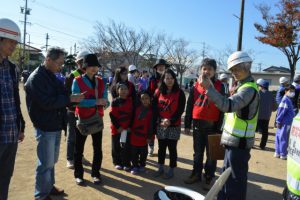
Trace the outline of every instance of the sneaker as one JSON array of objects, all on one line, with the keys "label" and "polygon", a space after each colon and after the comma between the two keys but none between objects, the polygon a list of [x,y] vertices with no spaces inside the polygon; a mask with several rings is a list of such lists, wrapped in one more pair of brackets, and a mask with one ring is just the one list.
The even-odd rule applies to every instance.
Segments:
[{"label": "sneaker", "polygon": [[120,165],[115,165],[115,169],[120,170],[122,170],[124,168]]},{"label": "sneaker", "polygon": [[184,180],[184,183],[187,184],[191,184],[195,183],[199,181],[201,181],[201,176],[197,175],[199,174],[192,173],[188,178],[189,179]]},{"label": "sneaker", "polygon": [[59,188],[55,186],[54,185],[50,192],[50,195],[56,196],[63,195],[64,194],[64,190]]},{"label": "sneaker", "polygon": [[274,153],[274,157],[276,158],[280,158],[280,155],[276,153]]},{"label": "sneaker", "polygon": [[205,177],[205,180],[203,184],[203,189],[207,191],[210,190],[213,185],[213,178],[209,177]]},{"label": "sneaker", "polygon": [[67,166],[66,164],[67,168],[72,169],[74,169],[74,161],[70,160],[67,160]]},{"label": "sneaker", "polygon": [[82,186],[84,185],[84,180],[81,178],[76,178],[75,180],[77,185]]},{"label": "sneaker", "polygon": [[102,180],[101,181],[101,177],[92,177],[93,181],[93,182],[95,185],[99,185],[100,184]]},{"label": "sneaker", "polygon": [[140,173],[144,173],[146,170],[146,168],[144,167],[140,167],[139,170]]},{"label": "sneaker", "polygon": [[280,156],[280,159],[285,160],[287,160],[287,156]]},{"label": "sneaker", "polygon": [[168,172],[164,174],[164,178],[163,176],[164,179],[169,179],[173,178],[174,174],[174,170],[171,168],[169,168]]},{"label": "sneaker", "polygon": [[130,172],[131,171],[131,167],[125,167],[127,166],[123,167],[123,170],[127,172]]},{"label": "sneaker", "polygon": [[158,177],[164,174],[164,169],[163,168],[159,168],[158,170],[154,172],[153,177]]},{"label": "sneaker", "polygon": [[133,167],[131,170],[131,174],[135,175],[138,174],[139,170],[137,167]]}]

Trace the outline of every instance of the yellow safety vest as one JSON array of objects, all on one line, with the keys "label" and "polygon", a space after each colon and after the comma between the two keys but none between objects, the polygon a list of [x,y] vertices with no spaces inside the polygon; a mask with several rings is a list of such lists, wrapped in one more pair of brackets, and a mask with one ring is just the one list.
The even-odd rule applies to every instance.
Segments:
[{"label": "yellow safety vest", "polygon": [[[258,107],[255,115],[252,119],[246,120],[242,119],[237,116],[236,112],[226,113],[225,116],[226,118],[224,128],[225,131],[236,137],[243,138],[252,138],[254,137],[257,124],[258,114]],[[239,87],[237,91],[247,87],[251,87],[255,89],[258,93],[258,90],[257,85],[253,82],[247,82],[245,83]]]},{"label": "yellow safety vest", "polygon": [[300,196],[300,145],[300,112],[294,119],[291,128],[290,134],[288,155],[287,164],[287,184],[289,191],[295,194],[296,195]]},{"label": "yellow safety vest", "polygon": [[72,71],[72,73],[73,74],[75,78],[81,75],[78,71],[79,70],[76,70]]}]

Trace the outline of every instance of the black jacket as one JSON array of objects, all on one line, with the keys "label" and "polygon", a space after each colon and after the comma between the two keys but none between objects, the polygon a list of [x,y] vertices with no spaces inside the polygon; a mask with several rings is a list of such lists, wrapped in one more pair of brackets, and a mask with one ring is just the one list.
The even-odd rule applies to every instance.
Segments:
[{"label": "black jacket", "polygon": [[25,85],[26,97],[26,101],[29,114],[35,128],[42,129],[40,130],[49,132],[54,131],[58,131],[62,130],[65,126],[66,122],[66,106],[70,105],[70,100],[64,87],[63,83],[57,79],[55,75],[50,71],[46,69],[44,65],[41,65],[31,73]]},{"label": "black jacket", "polygon": [[[15,104],[17,115],[17,124],[19,125],[18,128],[19,131],[24,132],[25,126],[25,122],[22,115],[20,105],[19,87],[18,75],[17,74],[16,66],[12,63],[7,60],[3,61],[5,62],[7,61],[10,67],[10,74],[12,78],[13,82],[13,89]],[[1,92],[1,87],[0,89],[0,94]],[[0,116],[1,118],[1,114]],[[1,123],[0,125],[1,127]]]}]

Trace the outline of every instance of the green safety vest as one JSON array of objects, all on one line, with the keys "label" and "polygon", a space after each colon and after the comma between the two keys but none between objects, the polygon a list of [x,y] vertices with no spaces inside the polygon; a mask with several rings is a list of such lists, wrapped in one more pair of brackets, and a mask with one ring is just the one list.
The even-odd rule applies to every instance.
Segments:
[{"label": "green safety vest", "polygon": [[76,70],[72,71],[72,73],[73,74],[75,78],[81,75],[78,71],[79,70]]},{"label": "green safety vest", "polygon": [[[298,114],[294,119],[291,129],[290,136],[288,156],[287,163],[287,184],[289,191],[299,196],[300,196],[300,148],[298,151],[297,146],[299,149],[300,139],[300,114]],[[295,124],[299,123],[299,125]],[[298,157],[298,159],[294,158]]]},{"label": "green safety vest", "polygon": [[[252,138],[254,137],[257,124],[258,114],[258,107],[255,115],[252,119],[246,120],[242,119],[237,116],[236,112],[226,113],[225,115],[226,119],[225,121],[224,130],[230,134],[236,137],[243,138]],[[258,93],[258,89],[257,85],[253,82],[247,82],[245,83],[239,87],[237,91],[247,87],[250,87],[254,88]]]}]

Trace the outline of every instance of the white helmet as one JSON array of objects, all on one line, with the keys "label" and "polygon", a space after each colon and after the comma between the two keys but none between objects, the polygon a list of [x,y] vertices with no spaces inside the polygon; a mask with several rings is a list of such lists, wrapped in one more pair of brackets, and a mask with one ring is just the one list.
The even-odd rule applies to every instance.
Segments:
[{"label": "white helmet", "polygon": [[263,85],[265,83],[264,79],[260,78],[261,79],[257,79],[256,83],[258,84],[256,85]]},{"label": "white helmet", "polygon": [[227,63],[228,67],[228,71],[229,70],[236,65],[242,63],[250,62],[251,64],[252,60],[249,55],[245,52],[241,51],[237,51],[235,52],[229,56]]},{"label": "white helmet", "polygon": [[83,60],[86,55],[91,54],[87,51],[81,51],[77,54],[76,58],[76,62],[81,61],[79,60]]},{"label": "white helmet", "polygon": [[281,77],[279,80],[279,83],[282,84],[290,81],[289,80],[289,79],[285,77]]},{"label": "white helmet", "polygon": [[219,78],[220,80],[227,79],[229,78],[227,74],[223,73],[222,73]]},{"label": "white helmet", "polygon": [[6,38],[14,40],[20,43],[21,41],[21,32],[17,24],[13,21],[9,19],[5,18],[1,18],[0,21],[0,37],[2,38]]},{"label": "white helmet", "polygon": [[130,65],[128,69],[129,72],[133,71],[137,69],[135,65]]}]

